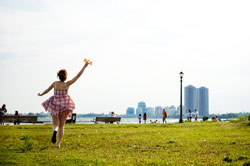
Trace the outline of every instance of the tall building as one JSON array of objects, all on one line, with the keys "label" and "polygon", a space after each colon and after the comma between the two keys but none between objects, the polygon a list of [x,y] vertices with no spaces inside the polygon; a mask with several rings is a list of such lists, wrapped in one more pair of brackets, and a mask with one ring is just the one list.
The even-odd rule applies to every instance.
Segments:
[{"label": "tall building", "polygon": [[195,109],[198,109],[198,98],[197,91],[196,87],[195,87],[191,85],[187,86],[186,86],[184,90],[184,99],[185,111],[183,112],[185,116],[186,113],[187,115],[189,108],[193,113]]},{"label": "tall building", "polygon": [[175,106],[173,105],[165,107],[165,111],[166,110],[168,115],[172,115],[176,114],[177,110]]},{"label": "tall building", "polygon": [[135,109],[132,107],[128,107],[126,111],[126,117],[134,117],[135,113]]},{"label": "tall building", "polygon": [[163,110],[161,106],[157,106],[156,108],[155,106],[155,117],[157,118],[161,118],[162,116],[162,110]]},{"label": "tall building", "polygon": [[184,115],[187,114],[189,109],[190,109],[193,113],[196,108],[198,110],[199,116],[208,116],[209,114],[209,97],[208,88],[204,87],[197,88],[191,85],[188,86],[186,86],[184,92],[185,93],[184,96]]},{"label": "tall building", "polygon": [[146,112],[146,103],[142,101],[140,103],[139,101],[136,111],[136,115],[138,118],[139,114],[144,114],[142,113]]},{"label": "tall building", "polygon": [[147,107],[146,109],[146,113],[148,117],[154,117],[154,108],[152,107]]},{"label": "tall building", "polygon": [[208,88],[204,87],[200,87],[199,89],[198,87],[198,112],[200,116],[208,116],[209,114],[209,93]]}]

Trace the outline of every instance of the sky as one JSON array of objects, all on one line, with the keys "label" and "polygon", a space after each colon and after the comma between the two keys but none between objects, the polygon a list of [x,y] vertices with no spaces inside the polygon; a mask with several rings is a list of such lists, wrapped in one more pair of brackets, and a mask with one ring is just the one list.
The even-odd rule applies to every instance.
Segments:
[{"label": "sky", "polygon": [[74,112],[83,114],[88,113],[108,113],[112,111],[118,114],[125,114],[127,107],[137,107],[138,102],[144,101],[148,107],[179,105],[180,101],[180,71],[184,71],[183,86],[192,85],[198,88],[205,85],[209,90],[209,112],[219,114],[233,112],[250,112],[250,46],[250,24],[249,20],[250,12],[250,2],[246,0],[212,0],[208,1],[198,0],[178,0],[174,1],[162,0],[62,0],[0,0],[0,104],[6,104],[9,113],[14,113],[16,109],[21,113],[34,113],[45,112],[41,103],[53,95],[53,90],[46,95],[38,98],[37,93],[42,92],[53,82],[57,80],[57,72],[64,67],[68,72],[68,79],[72,79],[80,70],[84,64],[82,59],[87,58],[93,61],[93,65],[88,67],[78,81],[70,87],[69,94],[75,102],[76,108]]}]

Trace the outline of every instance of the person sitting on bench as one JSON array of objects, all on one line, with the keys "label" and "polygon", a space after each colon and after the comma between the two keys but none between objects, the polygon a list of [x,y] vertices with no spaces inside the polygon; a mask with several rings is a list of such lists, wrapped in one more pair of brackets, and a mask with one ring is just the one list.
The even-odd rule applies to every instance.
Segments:
[{"label": "person sitting on bench", "polygon": [[5,115],[3,114],[7,113],[6,105],[4,103],[0,110],[1,114],[0,112],[0,115]]}]

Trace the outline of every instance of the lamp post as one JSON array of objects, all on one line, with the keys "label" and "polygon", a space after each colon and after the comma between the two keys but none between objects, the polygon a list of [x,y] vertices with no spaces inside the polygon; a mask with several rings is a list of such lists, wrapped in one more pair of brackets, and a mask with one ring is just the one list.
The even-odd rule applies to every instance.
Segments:
[{"label": "lamp post", "polygon": [[182,71],[179,73],[180,77],[180,116],[179,123],[183,123],[182,114],[182,79],[184,74]]}]

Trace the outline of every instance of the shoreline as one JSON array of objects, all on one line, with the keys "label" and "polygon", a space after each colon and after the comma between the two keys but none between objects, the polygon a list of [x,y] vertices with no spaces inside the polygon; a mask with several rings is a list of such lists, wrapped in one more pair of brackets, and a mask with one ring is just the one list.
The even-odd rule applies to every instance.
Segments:
[{"label": "shoreline", "polygon": [[[21,123],[18,125],[39,125],[52,124],[52,119],[49,117],[44,118],[38,117],[38,121],[44,123]],[[75,124],[95,124],[94,119],[96,118],[77,118]],[[122,118],[120,123],[118,124],[139,124],[139,123],[137,118]],[[162,122],[162,118],[151,118],[147,120],[146,124],[163,124]],[[179,119],[175,118],[168,118],[166,121],[168,122],[165,124],[179,123]],[[193,118],[191,122],[199,122],[203,122],[203,119],[200,118],[196,121]],[[224,122],[229,121],[235,119],[233,118],[229,119],[221,119],[221,122]],[[3,125],[14,125],[14,123],[6,123]],[[106,124],[103,122],[99,122],[96,124]],[[183,119],[185,123],[187,123],[186,120],[187,119]],[[141,124],[144,124],[143,120]],[[213,121],[209,119],[208,121]],[[116,124],[118,123],[114,123],[112,124]],[[151,120],[152,122],[149,121]],[[220,122],[219,120],[218,122]]]}]

